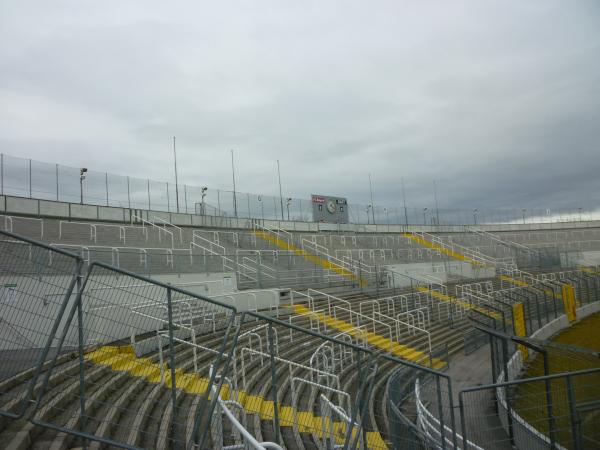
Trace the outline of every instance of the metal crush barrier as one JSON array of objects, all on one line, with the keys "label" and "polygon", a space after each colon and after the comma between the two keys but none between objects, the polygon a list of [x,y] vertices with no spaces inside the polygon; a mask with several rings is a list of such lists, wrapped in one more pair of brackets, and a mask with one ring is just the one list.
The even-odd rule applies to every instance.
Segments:
[{"label": "metal crush barrier", "polygon": [[19,236],[5,231],[0,231],[0,415],[16,418],[24,415],[34,396],[39,390],[38,380],[43,372],[48,370],[50,359],[64,360],[64,353],[73,342],[69,341],[62,349],[57,344],[55,337],[57,332],[65,328],[63,314],[72,304],[80,281],[79,277],[83,261],[77,256]]},{"label": "metal crush barrier", "polygon": [[[189,442],[202,442],[210,437],[198,433],[204,419],[210,416],[215,407],[217,396],[208,396],[214,386],[219,390],[223,381],[215,382],[216,375],[232,354],[236,312],[234,308],[163,283],[99,263],[91,263],[79,293],[66,312],[62,332],[57,334],[58,349],[71,349],[68,361],[54,360],[51,369],[46,372],[32,423],[60,432],[52,436],[52,443],[61,447],[74,445],[77,436],[126,448],[186,448]],[[44,428],[36,428],[38,435]],[[30,438],[36,437],[32,430]]]}]

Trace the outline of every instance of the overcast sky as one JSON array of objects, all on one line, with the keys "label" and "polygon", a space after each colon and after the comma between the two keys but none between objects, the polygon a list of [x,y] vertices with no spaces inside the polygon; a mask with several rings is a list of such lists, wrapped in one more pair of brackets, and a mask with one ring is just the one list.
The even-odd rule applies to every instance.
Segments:
[{"label": "overcast sky", "polygon": [[400,177],[404,176],[409,207],[432,205],[432,179],[437,179],[439,207],[596,207],[600,202],[600,1],[548,0],[474,1],[253,1],[242,2],[4,1],[0,6],[0,151],[11,155],[159,180],[172,180],[172,136],[177,136],[180,182],[231,189],[230,149],[235,149],[237,190],[268,194],[277,193],[276,159],[280,159],[284,195],[306,198],[312,193],[347,195],[351,202],[368,202],[370,172],[377,204],[400,205]]}]

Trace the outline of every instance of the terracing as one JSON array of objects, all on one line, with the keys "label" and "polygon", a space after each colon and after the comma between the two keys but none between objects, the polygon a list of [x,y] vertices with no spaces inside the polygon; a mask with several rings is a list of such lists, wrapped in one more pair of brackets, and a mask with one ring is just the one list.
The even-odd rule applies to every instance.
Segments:
[{"label": "terracing", "polygon": [[[7,234],[4,239],[1,265],[4,285],[17,281],[11,300],[3,303],[3,315],[13,326],[3,336],[5,355],[1,410],[7,415],[22,415],[33,420],[3,418],[1,440],[9,448],[67,448],[78,445],[77,433],[101,442],[149,448],[181,448],[200,442],[205,449],[250,442],[242,428],[259,441],[273,441],[286,448],[320,448],[360,441],[370,448],[388,448],[419,440],[409,424],[398,425],[397,405],[403,418],[418,423],[418,413],[410,399],[415,376],[436,380],[441,400],[437,405],[449,421],[452,408],[450,384],[443,374],[451,355],[463,350],[464,334],[472,327],[467,315],[498,327],[512,327],[511,304],[521,302],[527,305],[530,328],[549,314],[561,313],[560,286],[566,282],[577,283],[580,301],[589,301],[596,275],[581,270],[530,280],[521,270],[506,274],[513,287],[502,286],[500,280],[462,284],[416,283],[410,286],[378,285],[377,297],[371,289],[360,292],[362,272],[351,271],[356,280],[339,273],[309,283],[305,280],[275,309],[241,314],[228,305],[125,271],[124,267],[148,269],[159,273],[184,272],[183,266],[176,266],[176,240],[183,244],[181,262],[188,259],[191,271],[223,270],[228,251],[220,254],[216,245],[258,252],[261,258],[269,252],[292,251],[259,236],[266,230],[242,232],[220,233],[182,229],[179,237],[173,227],[133,226],[121,238],[121,225],[112,230],[91,224],[62,226],[80,228],[80,235],[61,236],[60,224],[44,223],[44,239],[59,248],[76,250],[80,259]],[[342,254],[328,258],[315,244],[298,247],[295,235],[292,246],[344,268]],[[110,248],[110,263],[115,262],[114,249],[135,248],[130,263],[118,251],[119,268],[91,262],[109,254],[102,247]],[[47,346],[46,363],[36,374],[36,355]],[[342,240],[352,241],[352,236],[330,236],[326,238],[343,246]],[[153,247],[156,251],[143,263],[139,255]],[[373,243],[385,237],[391,246],[395,236],[369,236]],[[77,278],[76,267],[87,268],[84,280]],[[203,242],[203,253],[191,245],[186,252],[185,244]],[[227,416],[232,413],[244,427],[240,428]],[[220,395],[207,396],[213,386]],[[368,244],[357,241],[355,251]],[[306,260],[304,253],[292,257]],[[322,265],[322,273],[333,272]],[[318,290],[319,282],[329,289]],[[166,261],[172,250],[172,264]],[[22,304],[25,298],[38,300]],[[164,263],[149,265],[153,259]]]}]

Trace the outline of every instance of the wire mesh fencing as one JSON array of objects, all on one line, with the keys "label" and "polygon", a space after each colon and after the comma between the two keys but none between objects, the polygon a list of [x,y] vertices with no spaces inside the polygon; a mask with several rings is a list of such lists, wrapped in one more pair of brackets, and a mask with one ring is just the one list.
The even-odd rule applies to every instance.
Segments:
[{"label": "wire mesh fencing", "polygon": [[469,389],[461,391],[459,404],[463,446],[469,441],[481,448],[541,448],[594,449],[600,448],[600,432],[597,426],[597,416],[600,409],[600,369],[589,370],[518,380]]},{"label": "wire mesh fencing", "polygon": [[82,261],[76,256],[0,230],[0,414],[12,417],[22,416],[38,388],[38,379],[53,358],[65,358],[58,354],[68,351],[68,345],[61,349],[57,342],[56,333],[65,329],[66,325],[63,319],[63,314],[73,303],[73,298],[77,291]]},{"label": "wire mesh fencing", "polygon": [[76,444],[78,436],[101,442],[134,448],[185,448],[192,439],[204,439],[197,432],[201,424],[200,418],[207,418],[215,407],[215,397],[208,394],[215,384],[215,374],[231,355],[232,336],[235,330],[235,309],[192,293],[99,263],[93,263],[89,268],[80,293],[67,311],[64,330],[58,336],[59,347],[72,349],[68,360],[55,360],[52,369],[46,372],[33,423],[43,426],[32,430],[29,437],[48,441],[62,447]]}]

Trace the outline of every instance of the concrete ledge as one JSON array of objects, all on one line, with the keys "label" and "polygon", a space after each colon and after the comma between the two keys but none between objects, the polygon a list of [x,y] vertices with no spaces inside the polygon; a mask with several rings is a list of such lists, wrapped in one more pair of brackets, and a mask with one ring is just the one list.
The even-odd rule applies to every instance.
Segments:
[{"label": "concrete ledge", "polygon": [[[132,213],[145,219],[157,217],[179,226],[185,226],[237,229],[249,229],[255,223],[268,228],[280,228],[288,231],[317,232],[321,231],[363,233],[399,233],[403,232],[456,233],[465,232],[465,225],[398,225],[331,224],[311,222],[269,220],[213,216],[201,216],[189,214],[95,205],[81,205],[77,203],[69,203],[9,196],[0,196],[0,212],[7,214],[19,214],[37,217],[50,217],[68,220],[72,219],[96,221],[110,221],[124,223],[130,222]],[[539,223],[527,224],[480,224],[477,228],[491,232],[516,231],[564,230],[573,229],[600,228],[600,221],[577,221],[575,222]]]}]

